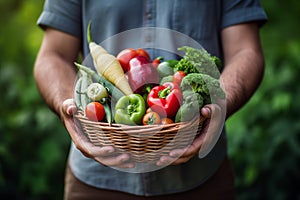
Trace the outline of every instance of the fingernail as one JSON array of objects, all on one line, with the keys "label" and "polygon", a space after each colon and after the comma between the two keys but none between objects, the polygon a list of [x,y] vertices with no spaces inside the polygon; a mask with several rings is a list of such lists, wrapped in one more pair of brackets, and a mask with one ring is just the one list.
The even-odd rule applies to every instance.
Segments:
[{"label": "fingernail", "polygon": [[107,152],[109,154],[114,152],[114,150],[113,149],[110,149],[106,150],[106,154]]},{"label": "fingernail", "polygon": [[72,105],[73,106],[68,106],[67,110],[67,114],[70,115],[72,115],[74,111],[76,108],[76,107]]},{"label": "fingernail", "polygon": [[111,150],[107,150],[106,153],[109,154],[113,153],[113,151]]},{"label": "fingernail", "polygon": [[128,160],[130,158],[126,155],[123,155],[120,160],[123,162]]},{"label": "fingernail", "polygon": [[179,157],[181,155],[177,153],[172,153],[171,151],[170,156],[173,157]]},{"label": "fingernail", "polygon": [[203,107],[203,109],[207,112],[211,112],[211,109],[208,107]]}]

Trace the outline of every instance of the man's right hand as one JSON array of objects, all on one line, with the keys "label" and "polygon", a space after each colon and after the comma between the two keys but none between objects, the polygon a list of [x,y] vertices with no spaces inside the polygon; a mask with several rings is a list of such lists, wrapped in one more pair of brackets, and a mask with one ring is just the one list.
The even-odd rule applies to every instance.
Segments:
[{"label": "man's right hand", "polygon": [[86,135],[78,130],[74,122],[73,115],[76,111],[76,107],[73,99],[66,99],[63,103],[61,110],[61,118],[73,141],[76,147],[87,157],[91,158],[100,163],[106,166],[116,167],[121,168],[132,168],[135,166],[134,163],[130,162],[130,156],[127,154],[121,154],[116,152],[114,146],[102,146],[104,147],[97,146],[90,142]]}]

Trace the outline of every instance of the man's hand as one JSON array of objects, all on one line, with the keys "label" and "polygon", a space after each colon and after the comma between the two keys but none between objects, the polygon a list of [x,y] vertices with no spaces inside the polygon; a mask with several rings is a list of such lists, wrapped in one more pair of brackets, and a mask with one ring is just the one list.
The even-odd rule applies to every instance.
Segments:
[{"label": "man's hand", "polygon": [[129,162],[130,158],[129,154],[122,154],[116,153],[114,147],[110,146],[102,146],[104,147],[97,146],[90,142],[88,138],[81,132],[77,129],[74,122],[73,115],[76,111],[76,107],[73,99],[68,99],[63,102],[62,109],[62,116],[61,117],[76,147],[87,157],[91,158],[100,163],[107,166],[122,168],[134,168],[134,163]]},{"label": "man's hand", "polygon": [[171,164],[175,165],[187,162],[192,158],[198,154],[199,158],[203,158],[209,153],[216,143],[221,133],[223,127],[224,121],[224,116],[225,111],[219,105],[215,104],[205,105],[201,110],[201,115],[206,118],[206,119],[203,125],[203,128],[199,136],[196,137],[192,143],[187,147],[183,149],[175,149],[170,152],[168,156],[162,156],[156,165],[162,165]]}]

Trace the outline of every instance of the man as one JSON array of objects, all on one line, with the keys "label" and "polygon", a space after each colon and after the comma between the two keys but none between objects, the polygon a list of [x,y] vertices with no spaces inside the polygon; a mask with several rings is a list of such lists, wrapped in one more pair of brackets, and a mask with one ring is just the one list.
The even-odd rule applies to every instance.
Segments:
[{"label": "man", "polygon": [[[186,34],[198,42],[210,53],[223,59],[224,67],[221,77],[226,93],[226,119],[232,115],[248,101],[257,88],[262,78],[264,69],[264,62],[259,35],[259,27],[267,20],[258,0],[225,0],[221,1],[199,0],[168,0],[160,1],[152,0],[144,1],[138,0],[122,1],[114,0],[106,1],[102,0],[94,1],[70,1],[48,0],[45,4],[44,10],[37,23],[45,29],[45,35],[35,64],[34,73],[37,84],[41,94],[51,109],[59,116],[66,127],[73,141],[71,148],[67,170],[65,195],[65,199],[95,199],[99,197],[121,199],[139,199],[143,198],[172,199],[195,198],[214,199],[234,199],[234,186],[233,175],[226,151],[226,135],[224,131],[213,149],[203,159],[197,156],[203,142],[201,138],[197,138],[178,159],[173,160],[172,155],[161,158],[157,165],[172,161],[172,165],[156,171],[147,173],[126,173],[109,167],[128,168],[134,167],[133,163],[127,161],[131,158],[126,154],[120,154],[114,155],[114,147],[97,147],[90,143],[84,135],[76,130],[73,120],[73,114],[76,109],[72,100],[73,94],[73,87],[76,77],[76,71],[73,64],[82,52],[84,57],[89,53],[86,38],[86,29],[88,22],[92,20],[94,41],[100,42],[123,31],[141,27],[159,27],[168,28]],[[219,112],[215,106],[209,105],[201,110],[202,114],[208,117]],[[205,135],[214,134],[206,131]]]}]

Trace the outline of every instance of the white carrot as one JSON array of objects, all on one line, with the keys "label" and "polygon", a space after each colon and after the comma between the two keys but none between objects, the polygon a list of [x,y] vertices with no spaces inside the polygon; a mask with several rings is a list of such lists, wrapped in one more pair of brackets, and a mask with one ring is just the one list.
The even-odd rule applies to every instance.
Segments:
[{"label": "white carrot", "polygon": [[115,85],[117,87],[125,94],[128,95],[133,93],[128,81],[120,64],[116,57],[108,53],[104,48],[97,44],[93,42],[89,43],[90,52],[94,61],[95,67],[98,73],[100,74]]},{"label": "white carrot", "polygon": [[90,24],[89,22],[88,31],[88,39],[90,52],[94,62],[97,72],[112,83],[121,90],[124,94],[128,95],[133,93],[133,92],[125,75],[123,69],[120,64],[116,57],[110,54],[101,46],[92,41],[91,36],[90,28]]}]

